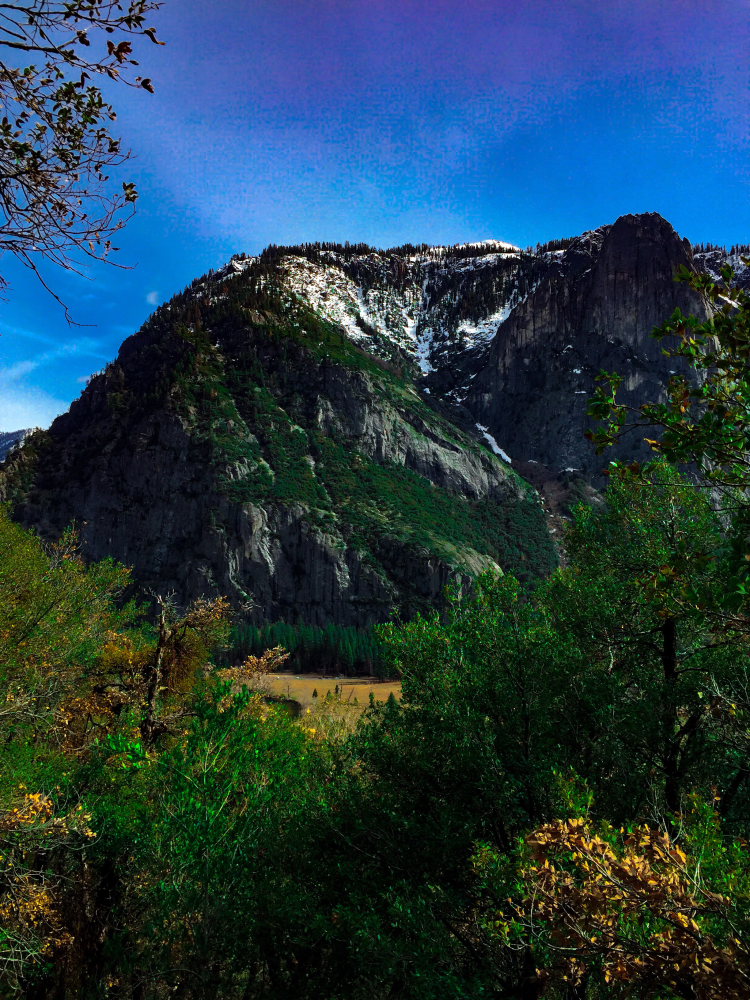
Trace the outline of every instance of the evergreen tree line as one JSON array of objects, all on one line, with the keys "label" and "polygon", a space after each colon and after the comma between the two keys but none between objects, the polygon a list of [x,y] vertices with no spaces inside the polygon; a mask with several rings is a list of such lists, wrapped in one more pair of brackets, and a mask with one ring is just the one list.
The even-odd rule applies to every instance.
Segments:
[{"label": "evergreen tree line", "polygon": [[566,250],[578,237],[571,237],[569,238],[560,238],[551,240],[544,243],[537,243],[533,251],[537,255],[549,252],[553,252],[559,250]]},{"label": "evergreen tree line", "polygon": [[241,625],[232,629],[229,648],[219,654],[219,662],[228,666],[242,662],[249,656],[261,656],[265,650],[280,646],[291,654],[283,669],[299,673],[320,673],[324,675],[365,675],[384,676],[385,664],[380,640],[374,630],[328,624],[321,627],[276,622],[264,625]]},{"label": "evergreen tree line", "polygon": [[730,255],[745,255],[750,254],[750,244],[733,244],[728,251],[725,246],[708,242],[701,242],[693,245],[693,253],[721,252],[725,254],[728,252]]}]

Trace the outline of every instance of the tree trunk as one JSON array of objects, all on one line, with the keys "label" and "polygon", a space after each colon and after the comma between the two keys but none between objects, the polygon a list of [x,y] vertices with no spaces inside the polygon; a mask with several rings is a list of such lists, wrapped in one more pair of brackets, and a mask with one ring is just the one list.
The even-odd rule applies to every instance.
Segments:
[{"label": "tree trunk", "polygon": [[677,693],[678,671],[677,648],[677,620],[669,617],[662,626],[662,665],[665,688],[662,709],[664,773],[664,795],[667,812],[673,816],[679,811],[680,801],[679,745],[677,734],[678,724],[678,698]]},{"label": "tree trunk", "polygon": [[158,629],[159,634],[154,661],[149,672],[144,710],[144,717],[140,727],[142,739],[146,744],[152,742],[156,725],[156,705],[163,672],[163,663],[166,646],[170,636],[170,631],[167,621],[167,610],[165,604],[160,602],[161,606]]}]

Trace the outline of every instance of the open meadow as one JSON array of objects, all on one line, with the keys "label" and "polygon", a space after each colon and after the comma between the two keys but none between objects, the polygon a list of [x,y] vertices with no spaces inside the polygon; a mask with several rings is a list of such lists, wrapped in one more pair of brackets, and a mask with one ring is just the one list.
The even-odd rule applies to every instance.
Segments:
[{"label": "open meadow", "polygon": [[269,693],[276,697],[282,697],[298,702],[303,710],[321,705],[326,700],[336,699],[346,706],[365,708],[369,703],[371,693],[376,701],[386,701],[392,693],[398,699],[401,695],[401,685],[400,681],[386,680],[382,681],[374,677],[354,677],[311,675],[299,675],[284,673],[273,673],[266,676]]}]

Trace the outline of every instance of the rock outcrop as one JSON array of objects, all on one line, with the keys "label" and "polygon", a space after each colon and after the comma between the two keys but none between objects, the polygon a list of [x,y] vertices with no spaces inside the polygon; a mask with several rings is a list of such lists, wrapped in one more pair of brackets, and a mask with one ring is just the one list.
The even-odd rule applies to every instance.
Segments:
[{"label": "rock outcrop", "polygon": [[706,316],[703,300],[687,286],[673,280],[679,267],[693,268],[692,250],[658,214],[621,217],[614,225],[572,241],[565,250],[544,255],[531,293],[510,315],[494,340],[486,362],[462,402],[503,443],[514,459],[537,462],[557,470],[580,470],[586,478],[596,478],[609,459],[645,457],[649,450],[638,438],[626,438],[604,458],[597,456],[583,435],[592,424],[585,411],[598,373],[603,370],[623,374],[622,402],[634,406],[660,398],[671,374],[685,371],[661,352],[664,345],[650,334],[679,308],[685,313]]}]

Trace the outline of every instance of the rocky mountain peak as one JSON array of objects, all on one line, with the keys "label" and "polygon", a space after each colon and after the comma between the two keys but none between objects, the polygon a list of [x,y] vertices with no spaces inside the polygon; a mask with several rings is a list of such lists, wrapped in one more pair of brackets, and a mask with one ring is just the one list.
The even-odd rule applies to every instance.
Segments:
[{"label": "rocky mountain peak", "polygon": [[515,460],[536,462],[556,471],[577,470],[586,478],[598,478],[606,461],[627,455],[644,454],[644,446],[636,441],[626,442],[604,459],[597,457],[583,435],[590,424],[585,411],[599,370],[617,371],[625,375],[624,400],[634,405],[659,396],[676,366],[662,355],[661,345],[650,336],[654,328],[664,323],[678,306],[685,312],[705,315],[705,304],[693,291],[673,280],[680,267],[694,267],[690,245],[658,213],[623,216],[613,224],[573,241],[557,251],[536,254],[531,292],[510,314],[492,343],[485,365],[460,392],[462,404],[500,440]]}]

